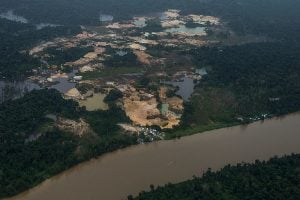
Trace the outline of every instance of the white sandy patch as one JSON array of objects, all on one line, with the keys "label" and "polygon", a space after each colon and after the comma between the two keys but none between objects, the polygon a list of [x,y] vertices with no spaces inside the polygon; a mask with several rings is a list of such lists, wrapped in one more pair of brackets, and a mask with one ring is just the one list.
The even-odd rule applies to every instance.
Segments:
[{"label": "white sandy patch", "polygon": [[161,24],[163,28],[168,28],[177,27],[181,25],[184,25],[185,23],[184,21],[178,20],[166,20],[168,21],[163,21]]}]

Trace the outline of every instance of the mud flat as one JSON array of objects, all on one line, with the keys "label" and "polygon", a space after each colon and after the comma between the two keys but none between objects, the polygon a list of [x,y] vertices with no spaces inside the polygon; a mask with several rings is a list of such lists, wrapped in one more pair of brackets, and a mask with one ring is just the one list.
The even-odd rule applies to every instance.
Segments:
[{"label": "mud flat", "polygon": [[85,100],[80,100],[79,102],[80,106],[85,106],[87,111],[105,110],[107,110],[109,109],[108,105],[104,102],[104,98],[106,97],[106,94],[98,93],[94,93],[92,97],[90,97]]}]

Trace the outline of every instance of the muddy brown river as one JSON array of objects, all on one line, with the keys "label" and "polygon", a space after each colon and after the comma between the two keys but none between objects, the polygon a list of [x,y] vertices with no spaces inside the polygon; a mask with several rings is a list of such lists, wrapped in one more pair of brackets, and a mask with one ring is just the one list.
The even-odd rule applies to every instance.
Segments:
[{"label": "muddy brown river", "polygon": [[188,179],[195,175],[201,175],[206,168],[218,169],[227,164],[234,164],[238,162],[251,162],[257,159],[268,159],[273,156],[294,153],[300,153],[300,113],[279,118],[257,122],[247,126],[240,126],[216,130],[187,137],[177,140],[157,142],[145,145],[139,145],[104,155],[99,158],[79,165],[59,175],[49,179],[43,183],[29,191],[21,194],[12,200],[117,200],[126,199],[127,195],[132,194],[136,194],[142,190],[148,189],[150,184],[159,185],[163,185],[169,182],[174,183]]}]

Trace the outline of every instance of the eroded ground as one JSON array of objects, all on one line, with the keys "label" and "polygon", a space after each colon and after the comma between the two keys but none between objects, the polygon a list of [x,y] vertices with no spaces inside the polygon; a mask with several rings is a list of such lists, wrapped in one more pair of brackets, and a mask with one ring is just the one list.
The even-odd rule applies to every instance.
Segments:
[{"label": "eroded ground", "polygon": [[[118,106],[122,107],[132,122],[131,124],[119,124],[125,131],[130,132],[144,133],[150,131],[142,127],[158,127],[162,129],[171,129],[179,125],[184,108],[184,102],[188,100],[193,91],[194,83],[200,81],[203,76],[207,75],[206,69],[194,65],[190,57],[180,53],[194,47],[205,46],[223,43],[228,44],[232,41],[238,41],[236,35],[226,27],[226,23],[216,17],[191,14],[183,16],[179,10],[168,10],[158,16],[141,16],[135,17],[131,20],[122,22],[112,21],[103,22],[101,26],[95,27],[82,27],[82,33],[69,38],[57,38],[52,41],[45,41],[30,50],[30,55],[40,59],[44,65],[35,72],[35,76],[29,77],[42,86],[47,87],[63,83],[59,80],[67,81],[72,83],[64,94],[66,98],[70,98],[79,102],[81,106],[85,106],[90,111],[100,109],[107,110],[109,105],[103,102],[110,90],[115,89],[122,93],[123,97],[114,102]],[[244,37],[239,39],[240,42],[248,42],[259,38]],[[191,91],[184,95],[182,91]],[[155,128],[150,130],[151,134]]]}]

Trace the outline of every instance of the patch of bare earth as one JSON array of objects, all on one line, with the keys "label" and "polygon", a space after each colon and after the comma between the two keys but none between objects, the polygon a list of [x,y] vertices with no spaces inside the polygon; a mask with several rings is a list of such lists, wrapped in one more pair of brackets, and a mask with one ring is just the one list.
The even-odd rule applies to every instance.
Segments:
[{"label": "patch of bare earth", "polygon": [[127,132],[135,133],[139,133],[142,129],[140,127],[134,126],[130,124],[119,123],[118,125]]},{"label": "patch of bare earth", "polygon": [[170,129],[180,124],[180,114],[175,113],[182,113],[183,109],[183,100],[178,97],[167,98],[166,93],[168,89],[163,87],[159,91],[159,95],[160,101],[169,105],[169,111],[164,114],[158,109],[158,102],[155,97],[143,98],[148,95],[146,95],[139,91],[132,92],[130,95],[124,97],[123,101],[124,105],[124,109],[128,117],[130,118],[134,125],[139,126],[151,126],[155,125],[160,127],[163,129]]},{"label": "patch of bare earth", "polygon": [[159,117],[160,116],[160,112],[157,108],[158,103],[157,102],[155,98],[152,98],[148,100],[140,100],[132,98],[125,98],[124,101],[124,106],[126,113],[131,120],[132,120],[135,125],[146,126],[150,126],[154,125],[163,126],[163,123]]},{"label": "patch of bare earth", "polygon": [[56,125],[60,130],[72,133],[81,137],[82,136],[92,132],[92,130],[89,124],[82,119],[79,119],[79,121],[72,120],[63,118],[59,118],[57,122],[56,121]]},{"label": "patch of bare earth", "polygon": [[142,64],[149,65],[151,64],[150,60],[152,57],[148,54],[143,51],[139,51],[135,50],[134,53],[137,57],[137,58]]},{"label": "patch of bare earth", "polygon": [[183,100],[181,98],[177,97],[170,97],[172,98],[167,98],[166,101],[169,105],[169,109],[175,112],[179,113],[183,112],[184,108],[183,104]]}]

